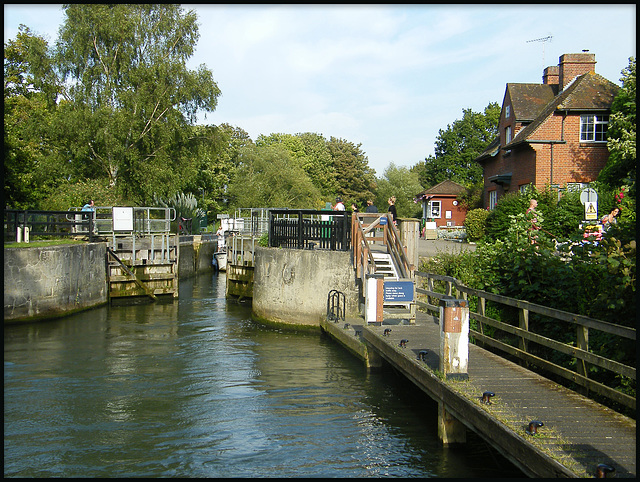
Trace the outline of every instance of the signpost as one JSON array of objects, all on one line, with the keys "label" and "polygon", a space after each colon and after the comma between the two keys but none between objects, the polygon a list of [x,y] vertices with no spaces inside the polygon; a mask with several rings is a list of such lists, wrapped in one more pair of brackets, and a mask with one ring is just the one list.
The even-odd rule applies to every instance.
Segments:
[{"label": "signpost", "polygon": [[598,209],[597,205],[598,197],[597,192],[592,188],[586,188],[581,191],[580,198],[581,203],[585,206],[585,221],[598,221]]}]

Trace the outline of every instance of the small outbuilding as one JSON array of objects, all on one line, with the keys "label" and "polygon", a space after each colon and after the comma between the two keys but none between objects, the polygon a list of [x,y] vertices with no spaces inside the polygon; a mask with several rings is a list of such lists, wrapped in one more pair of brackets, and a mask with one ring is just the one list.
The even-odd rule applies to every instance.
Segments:
[{"label": "small outbuilding", "polygon": [[416,196],[416,200],[422,202],[422,217],[427,222],[435,222],[436,227],[448,227],[463,226],[466,216],[466,210],[462,208],[457,200],[457,196],[468,191],[465,187],[451,180],[446,180],[420,193]]}]

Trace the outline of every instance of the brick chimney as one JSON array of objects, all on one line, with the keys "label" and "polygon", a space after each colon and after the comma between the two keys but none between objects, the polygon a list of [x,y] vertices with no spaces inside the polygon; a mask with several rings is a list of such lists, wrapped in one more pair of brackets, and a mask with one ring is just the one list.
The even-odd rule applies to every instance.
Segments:
[{"label": "brick chimney", "polygon": [[543,74],[542,81],[543,79],[543,84],[554,85],[559,85],[559,66],[550,66],[544,69]]},{"label": "brick chimney", "polygon": [[589,54],[587,49],[581,53],[565,54],[559,58],[559,85],[561,90],[576,77],[589,72],[595,72],[595,54]]}]

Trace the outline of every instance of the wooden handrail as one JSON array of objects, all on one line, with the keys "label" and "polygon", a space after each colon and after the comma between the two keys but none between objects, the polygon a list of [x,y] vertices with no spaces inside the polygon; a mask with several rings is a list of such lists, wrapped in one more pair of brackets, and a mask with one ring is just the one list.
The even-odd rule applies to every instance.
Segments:
[{"label": "wooden handrail", "polygon": [[[466,298],[470,295],[478,298],[478,313],[470,313],[470,317],[479,323],[479,331],[470,330],[470,334],[477,340],[562,377],[592,391],[633,409],[636,407],[636,398],[604,385],[588,378],[588,365],[592,365],[631,379],[636,380],[636,368],[595,354],[591,353],[588,346],[588,330],[593,329],[631,340],[637,339],[635,329],[513,298],[467,287],[452,277],[416,271],[416,276],[426,279],[428,289],[416,287],[416,292],[427,296],[427,301],[418,301],[419,305],[431,310],[439,310],[439,306],[432,304],[431,298],[441,299],[452,294],[454,289]],[[571,345],[557,341],[529,331],[528,326],[529,311],[562,321],[569,322],[576,326],[576,345]],[[543,359],[528,352],[528,342],[532,342],[550,349],[570,356],[576,359],[576,372]],[[485,313],[485,304],[487,300],[519,309],[518,326],[488,317]],[[518,348],[484,334],[483,325],[487,325],[516,336],[521,340]],[[441,281],[445,283],[445,293],[435,292],[433,281]]]}]

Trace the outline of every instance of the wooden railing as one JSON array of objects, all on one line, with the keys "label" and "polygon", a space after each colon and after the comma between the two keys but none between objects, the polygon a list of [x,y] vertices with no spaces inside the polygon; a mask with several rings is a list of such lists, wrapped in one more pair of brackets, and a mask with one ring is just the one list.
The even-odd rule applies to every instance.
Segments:
[{"label": "wooden railing", "polygon": [[[579,386],[635,410],[636,398],[588,378],[588,366],[592,365],[635,381],[636,377],[636,368],[597,355],[589,351],[589,330],[596,330],[629,340],[636,340],[636,330],[634,329],[516,299],[466,287],[454,278],[417,271],[416,276],[423,279],[427,288],[416,286],[416,292],[426,297],[422,300],[418,300],[418,305],[429,310],[439,312],[439,306],[432,303],[433,299],[438,300],[455,295],[456,298],[477,297],[477,312],[470,312],[470,319],[477,321],[477,330],[470,329],[470,337],[476,341],[492,347],[553,374],[575,383]],[[575,345],[564,343],[529,331],[529,313],[536,313],[543,316],[573,325],[575,329]],[[575,360],[576,372],[531,353],[530,342],[570,356]],[[513,324],[486,316],[486,301],[516,308],[518,312],[518,320],[511,320]],[[518,346],[513,346],[485,333],[485,326],[489,326],[518,337]],[[444,285],[444,293],[435,291],[434,282]]]},{"label": "wooden railing", "polygon": [[[387,246],[399,271],[400,278],[413,279],[415,266],[409,262],[406,252],[401,243],[398,231],[394,224],[387,222],[387,213],[353,213],[351,227],[351,236],[353,248],[353,259],[357,278],[364,282],[367,275],[375,274],[375,266],[369,245],[370,242],[380,241]],[[382,236],[376,236],[378,230],[382,230]]]}]

